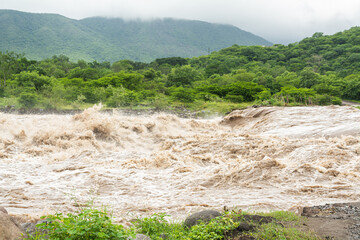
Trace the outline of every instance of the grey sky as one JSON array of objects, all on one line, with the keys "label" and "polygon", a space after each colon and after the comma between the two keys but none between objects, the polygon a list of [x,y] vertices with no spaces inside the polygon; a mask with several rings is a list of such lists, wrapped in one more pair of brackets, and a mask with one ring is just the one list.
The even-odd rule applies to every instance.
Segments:
[{"label": "grey sky", "polygon": [[146,19],[167,17],[200,20],[211,22],[232,24],[242,29],[263,37],[275,43],[288,43],[298,41],[305,37],[310,36],[315,32],[323,32],[327,34],[332,34],[360,24],[360,0],[354,0],[242,0],[1,0],[0,9],[11,9],[39,13],[57,13],[72,18],[78,19],[95,16],[121,17],[127,19],[141,18]]}]

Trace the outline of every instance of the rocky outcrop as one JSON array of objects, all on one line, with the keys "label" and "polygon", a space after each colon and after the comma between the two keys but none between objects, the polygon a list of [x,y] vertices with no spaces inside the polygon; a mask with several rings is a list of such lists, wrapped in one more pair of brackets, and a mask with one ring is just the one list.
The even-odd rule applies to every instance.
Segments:
[{"label": "rocky outcrop", "polygon": [[312,230],[318,234],[326,239],[333,239],[340,240],[344,239],[355,240],[360,240],[360,202],[354,202],[352,203],[340,203],[328,204],[316,206],[308,207],[304,207],[302,212],[302,216],[307,217],[306,225]]},{"label": "rocky outcrop", "polygon": [[22,229],[15,221],[7,212],[5,208],[1,207],[0,208],[0,240],[17,240],[21,239],[26,235],[24,231]]},{"label": "rocky outcrop", "polygon": [[200,222],[206,222],[206,223],[215,218],[221,216],[221,213],[217,211],[213,210],[204,210],[193,214],[186,218],[185,223],[185,227],[186,225],[189,229],[190,228]]}]

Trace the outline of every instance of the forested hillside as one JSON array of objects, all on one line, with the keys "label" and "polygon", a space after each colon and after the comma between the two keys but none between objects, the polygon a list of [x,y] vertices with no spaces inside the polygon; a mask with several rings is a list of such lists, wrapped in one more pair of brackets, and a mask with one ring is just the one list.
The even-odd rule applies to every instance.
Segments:
[{"label": "forested hillside", "polygon": [[217,50],[237,44],[242,45],[271,45],[271,43],[257,36],[230,25],[214,24],[198,21],[168,19],[143,21],[137,20],[127,21],[117,18],[102,18],[98,17],[79,20],[70,19],[57,14],[36,14],[7,10],[0,10],[0,29],[1,33],[0,44],[0,51],[6,50],[24,53],[30,58],[39,60],[56,55],[66,55],[72,60],[83,59],[89,61],[108,61],[112,62],[122,59],[150,62],[157,58],[177,56],[184,57],[190,57],[204,55],[211,51]]},{"label": "forested hillside", "polygon": [[247,47],[235,45],[204,56],[189,58],[174,57],[157,59],[151,63],[137,62],[129,60],[120,60],[113,63],[81,60],[72,63],[64,54],[39,61],[32,60],[13,52],[2,52],[0,64],[1,83],[0,92],[0,107],[11,106],[27,108],[45,108],[49,109],[76,108],[100,102],[110,107],[170,109],[184,107],[196,110],[209,110],[224,112],[240,106],[245,102],[266,105],[317,105],[341,104],[341,98],[345,99],[360,100],[360,27],[355,27],[328,37],[318,33],[297,43],[287,45],[275,45],[270,47],[252,46]]}]

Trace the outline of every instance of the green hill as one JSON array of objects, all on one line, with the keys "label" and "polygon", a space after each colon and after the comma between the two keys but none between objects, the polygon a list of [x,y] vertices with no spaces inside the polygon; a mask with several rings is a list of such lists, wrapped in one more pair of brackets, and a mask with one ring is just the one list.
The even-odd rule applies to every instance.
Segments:
[{"label": "green hill", "polygon": [[52,14],[37,14],[8,10],[0,10],[0,29],[1,33],[0,44],[0,51],[6,50],[25,53],[28,58],[41,59],[62,54],[69,56],[71,60],[83,59],[89,61],[93,60],[102,61],[116,61],[120,59],[129,59],[137,61],[150,61],[158,58],[175,56],[186,57],[192,57],[206,54],[210,51],[215,51],[234,44],[243,45],[271,45],[271,43],[257,36],[230,25],[214,24],[198,21],[167,19],[144,21],[137,20],[127,21],[117,18],[106,18],[96,17],[79,20],[70,19],[60,15]]},{"label": "green hill", "polygon": [[[0,105],[7,109],[12,106],[19,108],[77,108],[82,105],[103,102],[107,107],[148,108],[177,110],[186,107],[193,110],[206,110],[217,112],[227,112],[235,108],[241,108],[246,104],[286,106],[303,105],[318,105],[341,104],[341,99],[360,100],[360,27],[353,28],[328,36],[318,32],[298,42],[286,46],[278,44],[271,46],[240,46],[235,44],[207,55],[189,58],[174,57],[160,58],[148,63],[126,60],[116,61],[111,64],[107,62],[82,61],[72,62],[64,55],[56,56],[38,61],[29,59],[13,52],[0,52]],[[104,39],[114,39],[120,32],[130,34],[123,30],[118,33],[110,28],[111,24],[103,25],[95,19],[85,19],[78,27],[80,31],[93,23],[92,30]],[[140,42],[145,43],[136,37],[125,40],[119,37],[113,42],[107,40],[108,45],[117,46],[130,42],[135,46]],[[146,32],[149,27],[135,28],[137,22],[132,22],[134,32]],[[112,19],[119,30],[123,21]],[[156,30],[152,31],[154,39],[158,38]],[[128,47],[126,54],[131,54],[132,50]],[[163,20],[162,22],[175,20]]]}]

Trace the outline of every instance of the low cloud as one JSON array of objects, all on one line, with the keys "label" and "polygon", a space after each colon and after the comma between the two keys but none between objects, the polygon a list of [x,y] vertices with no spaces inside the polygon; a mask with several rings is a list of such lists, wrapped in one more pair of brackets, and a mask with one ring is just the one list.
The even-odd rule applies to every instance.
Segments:
[{"label": "low cloud", "polygon": [[328,35],[360,24],[360,2],[353,0],[342,0],[340,4],[338,0],[251,0],[215,0],[110,0],[79,0],[75,1],[71,0],[3,0],[0,4],[0,9],[11,9],[30,12],[57,13],[72,18],[78,19],[95,16],[114,17],[120,17],[126,19],[148,19],[169,17],[208,21],[210,22],[231,24],[263,37],[272,42],[285,44],[299,41],[303,38],[310,36],[315,32],[323,32]]}]

